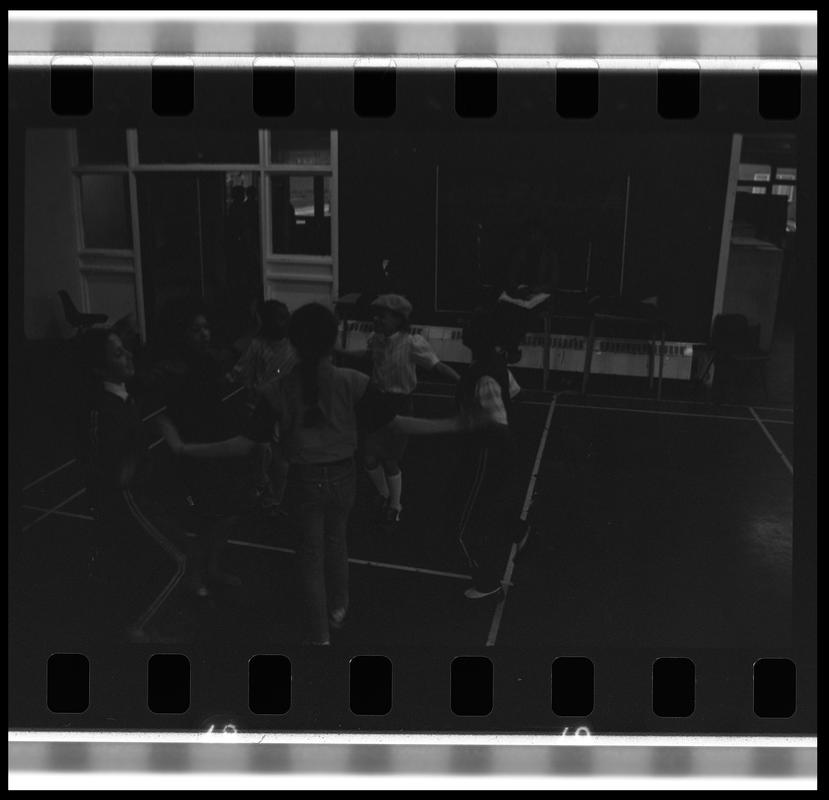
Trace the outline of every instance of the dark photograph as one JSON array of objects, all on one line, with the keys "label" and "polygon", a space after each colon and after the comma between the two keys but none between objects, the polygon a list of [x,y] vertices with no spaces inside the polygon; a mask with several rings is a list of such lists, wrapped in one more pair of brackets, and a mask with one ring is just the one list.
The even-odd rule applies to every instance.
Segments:
[{"label": "dark photograph", "polygon": [[25,133],[23,296],[10,299],[21,309],[25,338],[15,357],[15,454],[21,491],[11,510],[10,548],[14,627],[20,639],[148,644],[173,647],[207,642],[267,653],[282,647],[346,647],[367,653],[387,647],[507,648],[577,652],[579,648],[787,648],[793,637],[794,332],[796,317],[798,162],[795,136],[745,131],[677,133],[420,130],[180,127],[32,127]]}]

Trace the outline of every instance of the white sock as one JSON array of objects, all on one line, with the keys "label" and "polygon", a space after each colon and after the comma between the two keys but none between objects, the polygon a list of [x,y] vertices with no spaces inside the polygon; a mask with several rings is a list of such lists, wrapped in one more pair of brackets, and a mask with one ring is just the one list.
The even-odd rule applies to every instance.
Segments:
[{"label": "white sock", "polygon": [[387,481],[385,472],[381,464],[378,464],[375,468],[366,470],[373,484],[381,496],[385,497],[389,497],[389,487]]},{"label": "white sock", "polygon": [[389,497],[389,506],[394,509],[400,510],[402,508],[401,504],[402,488],[402,472],[399,472],[395,475],[387,475],[386,478],[390,490]]}]

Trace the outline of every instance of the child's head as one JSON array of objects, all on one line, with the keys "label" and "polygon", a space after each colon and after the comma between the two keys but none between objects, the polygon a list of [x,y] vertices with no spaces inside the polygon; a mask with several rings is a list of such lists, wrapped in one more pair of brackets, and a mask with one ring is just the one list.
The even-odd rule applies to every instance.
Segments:
[{"label": "child's head", "polygon": [[209,348],[211,337],[210,329],[204,305],[201,301],[193,298],[177,298],[169,303],[165,308],[163,322],[164,334],[168,345],[171,349],[191,354],[204,354]]},{"label": "child's head", "polygon": [[473,359],[478,360],[487,357],[498,349],[510,350],[517,346],[515,338],[507,322],[497,309],[478,308],[473,313],[463,328],[462,340],[464,345],[472,351]]},{"label": "child's head", "polygon": [[264,303],[259,311],[260,323],[258,335],[263,338],[276,341],[284,339],[288,332],[288,328],[291,316],[287,306],[282,302],[274,300],[269,300]]},{"label": "child's head", "polygon": [[291,315],[288,336],[299,357],[299,363],[296,369],[302,381],[302,396],[304,408],[303,419],[303,427],[316,427],[324,420],[323,412],[319,404],[319,386],[317,367],[321,361],[330,355],[334,348],[338,331],[337,319],[332,311],[319,303],[312,303],[300,307]]},{"label": "child's head", "polygon": [[83,334],[79,341],[79,364],[89,377],[95,381],[108,381],[114,383],[123,383],[133,377],[135,373],[132,354],[124,345],[119,335],[107,328],[89,330]]},{"label": "child's head", "polygon": [[310,303],[301,307],[291,314],[288,326],[288,336],[301,361],[317,362],[331,354],[334,348],[338,331],[338,323],[333,311],[320,303]]},{"label": "child's head", "polygon": [[184,345],[189,351],[197,353],[202,353],[206,352],[210,345],[211,335],[209,324],[205,314],[200,312],[191,317],[189,323],[184,331]]},{"label": "child's head", "polygon": [[475,310],[464,326],[462,333],[462,343],[471,350],[474,358],[479,358],[493,351],[498,343],[494,325],[494,319],[492,313],[484,309],[480,308]]},{"label": "child's head", "polygon": [[374,316],[375,329],[379,332],[388,336],[402,330],[407,330],[409,326],[409,320],[412,309],[411,303],[402,295],[386,294],[378,297],[371,305]]}]

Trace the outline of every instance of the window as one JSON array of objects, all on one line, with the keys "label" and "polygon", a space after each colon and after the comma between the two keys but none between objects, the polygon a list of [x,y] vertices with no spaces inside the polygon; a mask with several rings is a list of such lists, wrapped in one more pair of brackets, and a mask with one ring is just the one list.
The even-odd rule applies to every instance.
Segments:
[{"label": "window", "polygon": [[331,255],[330,175],[271,175],[271,185],[272,251],[277,254]]},{"label": "window", "polygon": [[271,151],[270,155],[271,163],[275,164],[297,166],[328,166],[331,162],[330,135],[328,131],[311,132],[303,131],[271,131]]},{"label": "window", "polygon": [[254,206],[258,206],[258,188],[257,173],[250,171],[232,171],[225,173],[225,183],[226,207],[230,208],[234,203],[248,203]]},{"label": "window", "polygon": [[254,130],[210,130],[201,128],[188,130],[174,129],[141,129],[138,133],[139,161],[145,164],[194,164],[198,163],[215,164],[257,164],[259,160],[258,132]]},{"label": "window", "polygon": [[[775,175],[775,181],[790,181],[793,183],[785,183],[773,185],[772,193],[787,196],[790,206],[790,211],[792,211],[791,206],[795,199],[796,190],[795,186],[796,176],[796,171],[792,170],[778,170]],[[790,212],[790,217],[793,215]]]},{"label": "window", "polygon": [[80,184],[83,232],[83,244],[86,249],[101,249],[128,250],[132,248],[132,239],[127,174],[89,174],[80,175]]},{"label": "window", "polygon": [[[739,170],[738,177],[739,181],[748,181],[761,180],[754,176],[764,173],[770,173],[771,169],[770,165],[757,163],[743,163],[739,165]],[[768,180],[768,176],[764,180]]]},{"label": "window", "polygon": [[[737,186],[738,195],[735,208],[733,233],[739,236],[751,236],[780,244],[784,230],[789,233],[796,231],[796,184],[797,170],[793,167],[779,167],[774,164],[740,164]],[[783,209],[778,197],[785,197],[785,226],[780,216]],[[746,197],[746,195],[760,195],[760,197]],[[769,195],[775,198],[766,200]]]},{"label": "window", "polygon": [[[752,164],[740,164],[737,191],[759,195],[769,194],[787,197],[789,205],[789,219],[794,220],[794,203],[796,195],[796,170],[792,168],[777,168],[772,165]],[[768,184],[768,186],[759,185],[757,184]]]},{"label": "window", "polygon": [[77,129],[77,139],[78,161],[80,165],[94,164],[103,165],[126,165],[127,161],[126,133],[124,129],[106,129],[102,128],[86,129]]},{"label": "window", "polygon": [[772,187],[772,194],[779,195],[785,195],[788,199],[790,203],[794,199],[794,185],[783,185],[777,184]]},{"label": "window", "polygon": [[[759,181],[768,182],[770,179],[770,173],[754,173],[753,178],[754,181]],[[755,186],[751,189],[753,194],[766,194],[766,187],[761,187]]]}]

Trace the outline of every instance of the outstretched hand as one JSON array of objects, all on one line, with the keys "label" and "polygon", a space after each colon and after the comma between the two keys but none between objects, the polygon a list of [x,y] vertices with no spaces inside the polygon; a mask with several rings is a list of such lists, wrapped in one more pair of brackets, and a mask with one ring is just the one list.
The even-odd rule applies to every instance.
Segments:
[{"label": "outstretched hand", "polygon": [[159,421],[159,425],[163,438],[173,454],[177,456],[183,455],[185,447],[176,427],[169,421],[162,417]]},{"label": "outstretched hand", "polygon": [[469,430],[477,430],[490,427],[496,423],[495,416],[493,412],[487,409],[481,408],[476,406],[468,410],[463,414],[464,426]]}]

